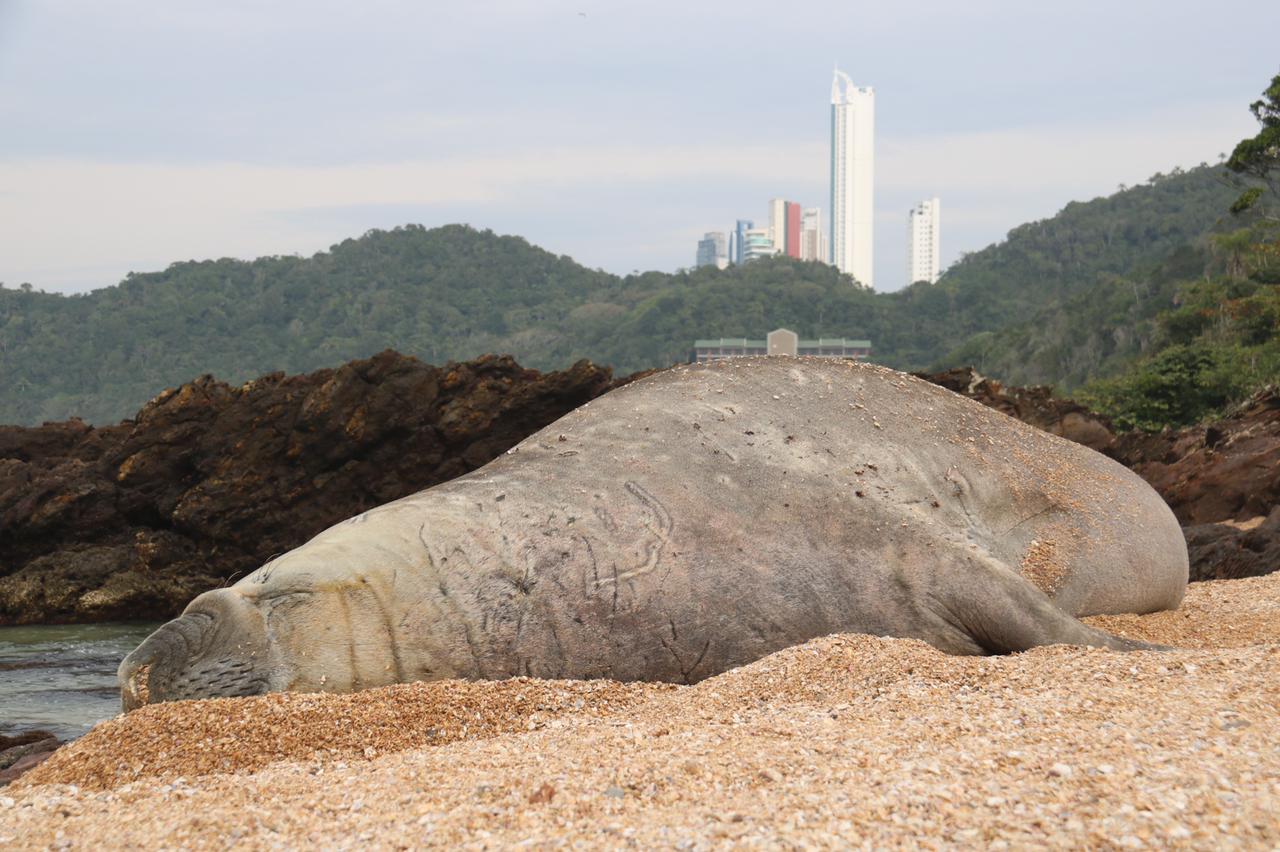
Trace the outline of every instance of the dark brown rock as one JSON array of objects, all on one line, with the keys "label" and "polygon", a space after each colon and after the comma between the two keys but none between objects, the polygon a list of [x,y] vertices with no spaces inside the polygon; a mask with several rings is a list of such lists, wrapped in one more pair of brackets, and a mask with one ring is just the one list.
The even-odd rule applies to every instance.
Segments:
[{"label": "dark brown rock", "polygon": [[56,737],[46,732],[32,732],[45,735],[39,738],[25,737],[14,738],[28,740],[11,746],[0,751],[0,769],[8,769],[22,759],[30,755],[50,752],[56,749],[61,743]]},{"label": "dark brown rock", "polygon": [[511,357],[488,357],[438,368],[389,351],[333,369],[291,378],[277,372],[236,388],[206,376],[157,396],[131,421],[100,429],[75,421],[34,428],[0,427],[0,624],[169,618],[198,592],[230,581],[342,519],[477,468],[533,432],[612,387],[611,371],[583,361],[564,371],[544,374],[521,368]]},{"label": "dark brown rock", "polygon": [[1231,579],[1268,574],[1280,568],[1280,507],[1276,507],[1268,517],[1260,517],[1244,522],[1225,521],[1184,527],[1192,569],[1192,580]]},{"label": "dark brown rock", "polygon": [[1226,417],[1209,424],[1156,434],[1132,433],[1120,437],[1113,451],[1114,457],[1140,474],[1159,491],[1185,526],[1228,521],[1245,521],[1270,514],[1275,506],[1280,505],[1280,397],[1273,388],[1261,391]]},{"label": "dark brown rock", "polygon": [[0,735],[0,753],[6,752],[12,748],[38,742],[52,738],[56,739],[55,735],[48,731],[35,729],[12,736]]},{"label": "dark brown rock", "polygon": [[11,765],[0,771],[0,787],[6,786],[16,780],[28,771],[41,764],[53,754],[59,744],[55,742],[54,747],[44,751],[24,755]]},{"label": "dark brown rock", "polygon": [[10,737],[0,735],[0,787],[7,785],[48,758],[63,743],[52,734],[42,730],[32,730]]}]

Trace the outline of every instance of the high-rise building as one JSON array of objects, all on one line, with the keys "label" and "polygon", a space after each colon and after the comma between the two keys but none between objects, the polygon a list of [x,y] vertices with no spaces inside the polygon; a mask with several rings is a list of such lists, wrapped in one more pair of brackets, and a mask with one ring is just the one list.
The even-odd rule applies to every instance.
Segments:
[{"label": "high-rise building", "polygon": [[801,209],[798,203],[779,198],[770,199],[769,235],[778,253],[797,258],[801,256],[800,234],[801,230]]},{"label": "high-rise building", "polygon": [[821,208],[804,208],[801,217],[800,240],[800,259],[809,261],[828,262],[827,249],[827,236],[821,225]]},{"label": "high-rise building", "polygon": [[908,284],[923,281],[936,284],[940,271],[940,200],[936,197],[922,201],[910,211],[908,225]]},{"label": "high-rise building", "polygon": [[730,257],[731,262],[735,264],[740,264],[745,262],[745,248],[746,232],[754,227],[754,222],[751,220],[746,220],[738,219],[735,224],[735,229],[733,233],[733,244],[731,248]]},{"label": "high-rise building", "polygon": [[768,231],[770,239],[779,253],[785,253],[785,221],[786,201],[781,198],[772,198],[769,203],[769,220]]},{"label": "high-rise building", "polygon": [[785,231],[786,235],[785,244],[785,254],[790,257],[797,258],[801,257],[801,241],[800,237],[802,224],[802,212],[799,203],[793,202],[786,202]]},{"label": "high-rise building", "polygon": [[874,92],[872,87],[856,87],[849,76],[837,69],[834,73],[831,96],[831,132],[830,195],[831,226],[830,249],[833,264],[841,271],[850,274],[861,284],[870,288],[873,284],[874,113]]},{"label": "high-rise building", "polygon": [[751,228],[744,231],[743,244],[743,263],[762,257],[779,253],[774,243],[769,228]]},{"label": "high-rise building", "polygon": [[713,266],[722,269],[728,266],[727,238],[724,232],[709,232],[704,234],[704,238],[698,242],[696,261],[696,267]]}]

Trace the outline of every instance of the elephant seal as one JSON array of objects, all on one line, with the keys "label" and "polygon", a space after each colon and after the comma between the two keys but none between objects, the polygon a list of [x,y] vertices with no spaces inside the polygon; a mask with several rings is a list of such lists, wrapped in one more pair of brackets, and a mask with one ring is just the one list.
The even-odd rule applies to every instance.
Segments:
[{"label": "elephant seal", "polygon": [[126,658],[118,669],[125,709],[155,701],[281,691],[346,691],[420,679],[526,676],[693,682],[815,637],[842,631],[918,638],[952,654],[1005,653],[1058,642],[1128,650],[1144,646],[1083,625],[1075,616],[1175,608],[1186,589],[1188,562],[1183,536],[1171,511],[1147,484],[1117,462],[914,377],[874,365],[816,358],[766,357],[676,367],[629,384],[575,410],[472,473],[341,522],[229,587],[204,593]]}]

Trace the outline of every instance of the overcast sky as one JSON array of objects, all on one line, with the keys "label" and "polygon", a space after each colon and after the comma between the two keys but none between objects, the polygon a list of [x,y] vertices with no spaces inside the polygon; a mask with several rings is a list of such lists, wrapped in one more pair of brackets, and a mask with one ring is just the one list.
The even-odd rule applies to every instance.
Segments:
[{"label": "overcast sky", "polygon": [[698,237],[742,217],[764,222],[773,195],[826,209],[830,74],[835,63],[877,95],[876,284],[883,291],[904,285],[906,211],[922,197],[941,197],[943,263],[1002,238],[1011,227],[1175,167],[1211,161],[1257,127],[1246,109],[1280,67],[1268,38],[1280,29],[1278,2],[1025,2],[668,2],[664,0],[322,2],[0,0],[0,281],[59,291],[91,290],[178,260],[314,252],[373,227],[461,222],[517,235],[593,267],[622,272],[692,266]]}]

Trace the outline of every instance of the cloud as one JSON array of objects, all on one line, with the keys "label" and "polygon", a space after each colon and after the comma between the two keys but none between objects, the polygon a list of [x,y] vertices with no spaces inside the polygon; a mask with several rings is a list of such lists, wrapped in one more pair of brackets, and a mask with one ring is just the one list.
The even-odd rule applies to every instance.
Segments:
[{"label": "cloud", "polygon": [[1090,125],[1078,122],[885,140],[881,145],[877,165],[888,186],[925,193],[939,185],[962,191],[1007,191],[1017,194],[1030,190],[1076,190],[1089,183],[1110,189],[1119,181],[1133,182],[1146,178],[1157,168],[1211,161],[1252,129],[1253,121],[1238,103],[1187,103],[1115,121]]},{"label": "cloud", "polygon": [[531,188],[606,184],[619,187],[673,179],[714,182],[754,173],[790,174],[788,165],[801,168],[809,159],[790,150],[747,146],[727,152],[713,147],[596,146],[528,151],[518,156],[494,156],[335,166],[277,167],[233,163],[175,164],[100,162],[83,159],[0,160],[0,225],[6,241],[0,280],[31,280],[38,286],[81,289],[111,282],[84,282],[77,269],[117,266],[120,275],[143,266],[159,267],[181,258],[258,255],[312,250],[347,235],[307,226],[306,218],[285,215],[343,207],[413,205],[421,206],[513,204]]},{"label": "cloud", "polygon": [[[129,270],[162,267],[174,259],[310,252],[348,235],[336,219],[296,214],[340,208],[431,206],[447,218],[450,207],[466,208],[476,225],[486,225],[485,209],[501,220],[527,220],[581,196],[595,199],[591,215],[607,223],[614,217],[627,232],[602,244],[574,246],[571,231],[559,235],[557,249],[618,271],[688,265],[689,237],[738,216],[761,218],[769,195],[787,195],[809,204],[826,197],[826,139],[759,145],[704,144],[547,146],[509,155],[492,154],[345,165],[273,166],[230,162],[184,163],[109,162],[84,158],[0,160],[0,229],[5,234],[0,279],[59,289],[79,289],[111,283]],[[1119,182],[1136,183],[1153,173],[1212,159],[1252,129],[1252,120],[1237,104],[1183,104],[1116,121],[1086,126],[1078,122],[987,131],[883,138],[877,150],[877,280],[882,289],[898,286],[907,209],[920,198],[937,195],[943,199],[946,256],[981,247],[1027,219],[1050,215],[1069,201],[1111,192]],[[648,221],[622,208],[657,185],[666,193]],[[746,186],[762,188],[754,207],[734,209]],[[85,280],[85,271],[119,270],[106,280]],[[447,126],[467,119],[440,119]]]},{"label": "cloud", "polygon": [[876,281],[878,289],[895,289],[905,284],[906,211],[920,199],[938,195],[942,200],[942,242],[944,267],[965,251],[974,251],[999,240],[1019,224],[1051,216],[1072,200],[1086,200],[1114,192],[1120,184],[1134,185],[1178,165],[1187,169],[1205,161],[1211,163],[1257,126],[1239,103],[1189,102],[1110,121],[1089,123],[1074,121],[985,131],[884,139],[877,152],[877,221],[889,220],[887,227],[878,227],[876,245]]}]

